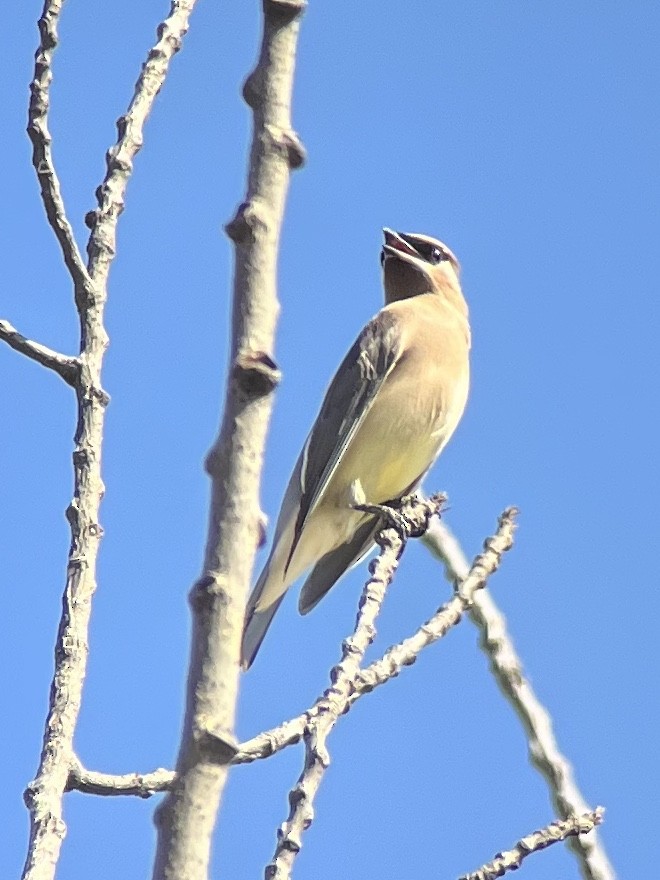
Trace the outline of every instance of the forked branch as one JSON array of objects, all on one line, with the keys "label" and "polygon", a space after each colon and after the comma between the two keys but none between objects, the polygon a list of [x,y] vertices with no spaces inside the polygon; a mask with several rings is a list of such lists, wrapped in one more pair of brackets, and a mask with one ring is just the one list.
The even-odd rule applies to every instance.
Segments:
[{"label": "forked branch", "polygon": [[168,71],[169,64],[186,30],[194,0],[178,0],[172,4],[170,16],[160,26],[157,40],[144,65],[126,116],[120,121],[118,143],[108,152],[106,177],[97,191],[98,209],[86,218],[91,231],[87,248],[88,262],[84,265],[66,213],[52,157],[48,118],[52,58],[57,42],[57,26],[64,0],[46,0],[39,24],[40,42],[35,58],[35,71],[31,91],[28,131],[33,144],[33,158],[47,217],[59,243],[72,281],[80,325],[80,358],[68,359],[24,338],[6,324],[4,339],[30,357],[59,372],[76,390],[78,417],[73,455],[74,495],[66,513],[72,531],[62,609],[55,650],[55,664],[39,768],[35,780],[29,784],[24,796],[30,812],[30,835],[23,880],[53,880],[66,827],[63,819],[62,802],[75,762],[73,744],[87,664],[89,623],[92,597],[96,589],[96,563],[103,530],[98,517],[104,489],[101,473],[103,426],[108,397],[102,386],[101,370],[108,339],[104,324],[108,274],[114,255],[116,230],[134,157],[142,144],[142,129]]},{"label": "forked branch", "polygon": [[[418,656],[419,652],[444,636],[458,623],[478,592],[485,587],[489,578],[498,569],[503,553],[512,547],[515,522],[515,509],[509,508],[499,518],[497,532],[484,541],[484,551],[476,557],[457,594],[444,605],[411,636],[388,650],[383,657],[363,669],[358,669],[351,681],[351,687],[341,703],[341,713],[345,712],[362,696],[395,677]],[[110,775],[84,769],[76,760],[72,770],[68,787],[100,795],[133,795],[144,797],[157,792],[169,790],[175,781],[174,771],[160,770],[145,774]],[[299,742],[321,714],[335,692],[333,683],[306,712],[239,745],[231,764],[241,764],[267,758],[285,748]],[[370,580],[364,588],[370,593],[367,608],[375,609],[375,584]],[[430,529],[434,528],[435,519],[431,519]],[[362,631],[363,622],[356,627]],[[336,668],[331,675],[334,680]]]},{"label": "forked branch", "polygon": [[[341,716],[345,714],[358,696],[391,679],[402,668],[399,659],[409,665],[425,646],[442,637],[460,618],[463,610],[469,605],[476,590],[484,586],[489,575],[498,567],[501,555],[512,546],[514,509],[504,511],[496,535],[486,541],[484,553],[477,557],[469,575],[454,601],[458,605],[447,615],[444,608],[415,635],[420,637],[414,645],[405,643],[387,652],[384,659],[401,649],[399,658],[391,663],[379,661],[362,672],[360,668],[366,649],[375,636],[375,621],[409,535],[424,533],[442,503],[442,496],[435,496],[428,503],[402,509],[405,516],[393,520],[391,526],[381,531],[378,540],[382,553],[371,565],[372,577],[365,586],[360,603],[354,634],[343,643],[342,658],[331,674],[331,685],[307,715],[303,733],[305,744],[304,769],[289,796],[290,809],[288,818],[279,829],[277,844],[273,859],[266,869],[268,880],[289,880],[296,856],[302,846],[302,835],[314,819],[314,799],[330,760],[326,743],[329,734]],[[401,529],[406,521],[413,524],[408,534]],[[364,677],[374,666],[378,671],[373,675]],[[264,741],[272,745],[266,733]]]},{"label": "forked branch", "polygon": [[[486,590],[475,595],[469,616],[481,633],[480,646],[488,658],[491,670],[503,694],[520,720],[528,740],[530,760],[546,781],[557,813],[564,819],[587,812],[588,805],[577,783],[571,764],[560,748],[555,735],[550,714],[541,702],[531,685],[507,627],[506,620],[492,595]],[[595,830],[593,834],[570,836],[568,846],[575,856],[584,880],[616,880],[616,874],[610,863],[599,835]],[[448,579],[453,582],[463,582],[468,570],[468,563],[458,542],[444,523],[434,520],[423,538],[424,543],[444,563]]]}]

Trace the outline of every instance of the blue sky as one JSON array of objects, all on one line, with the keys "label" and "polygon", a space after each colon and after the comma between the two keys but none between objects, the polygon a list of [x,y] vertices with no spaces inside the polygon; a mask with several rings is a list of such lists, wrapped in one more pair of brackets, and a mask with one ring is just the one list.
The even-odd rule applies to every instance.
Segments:
[{"label": "blue sky", "polygon": [[[364,3],[312,3],[302,23],[293,119],[310,155],[292,181],[280,256],[279,291],[282,307],[276,354],[284,375],[272,419],[262,493],[264,510],[274,519],[289,472],[333,370],[362,325],[381,305],[378,254],[382,226],[437,235],[459,255],[473,326],[473,392],[462,424],[425,485],[450,494],[448,522],[472,557],[508,503],[521,507],[517,545],[491,583],[540,699],[547,705],[587,800],[608,807],[603,839],[621,877],[644,877],[660,856],[653,806],[659,781],[656,622],[660,612],[657,573],[658,244],[659,192],[657,104],[660,13],[652,3]],[[79,757],[90,767],[118,773],[172,765],[178,741],[189,631],[186,593],[200,569],[209,492],[201,463],[217,428],[227,356],[231,248],[221,229],[243,196],[250,117],[238,91],[254,61],[260,25],[258,4],[201,4],[150,120],[121,221],[106,318],[111,340],[103,379],[110,394],[104,460],[103,543],[92,623],[89,671],[77,739]],[[332,759],[296,869],[299,877],[459,875],[553,817],[545,786],[528,764],[522,730],[498,692],[467,621],[396,680],[356,705],[330,738]],[[0,648],[6,718],[1,814],[6,836],[0,859],[2,877],[19,875],[28,826],[21,793],[37,767],[68,544],[64,511],[71,493],[72,394],[55,376],[0,346],[0,405],[2,409],[0,546],[6,627]],[[83,219],[104,172],[103,158],[167,3],[95,2],[67,4],[55,66],[51,123],[54,151],[72,223],[84,243]],[[0,312],[22,332],[63,351],[75,351],[78,339],[70,286],[39,200],[24,127],[39,4],[12,5],[1,71],[3,83],[2,187],[7,210]],[[306,708],[321,689],[352,622],[365,567],[349,575],[310,617],[298,618],[293,595],[283,606],[254,668],[243,680],[237,733],[246,738]],[[218,825],[212,876],[260,877],[302,762],[299,747],[232,773]],[[68,795],[61,877],[142,878],[151,869],[154,800],[105,799]],[[410,547],[384,608],[372,657],[416,628],[449,594],[441,572],[421,546]],[[570,855],[557,846],[524,865],[526,880],[578,877]]]}]

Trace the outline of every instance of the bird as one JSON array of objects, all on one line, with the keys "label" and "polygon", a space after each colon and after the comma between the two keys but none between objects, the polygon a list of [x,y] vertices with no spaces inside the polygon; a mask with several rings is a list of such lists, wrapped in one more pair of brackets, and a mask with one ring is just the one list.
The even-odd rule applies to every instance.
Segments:
[{"label": "bird", "polygon": [[380,255],[385,305],[365,326],[339,366],[326,392],[317,417],[295,465],[280,509],[271,551],[247,603],[241,651],[241,666],[247,670],[252,664],[274,616],[290,586],[311,569],[301,589],[298,608],[303,615],[311,611],[346,571],[363,559],[373,547],[381,520],[377,513],[356,509],[364,505],[391,504],[414,492],[454,432],[465,410],[469,387],[469,355],[471,340],[468,309],[460,284],[460,266],[454,253],[443,243],[427,235],[397,232],[386,227]]}]

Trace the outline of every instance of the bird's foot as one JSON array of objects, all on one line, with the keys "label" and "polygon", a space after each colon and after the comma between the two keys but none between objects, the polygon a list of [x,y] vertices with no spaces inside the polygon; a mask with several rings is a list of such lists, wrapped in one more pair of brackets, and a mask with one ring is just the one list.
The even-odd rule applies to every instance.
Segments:
[{"label": "bird's foot", "polygon": [[427,531],[430,519],[439,512],[445,499],[443,495],[435,495],[428,499],[423,499],[415,494],[392,500],[382,504],[354,504],[353,509],[379,516],[385,525],[392,527],[404,537],[420,537]]},{"label": "bird's foot", "polygon": [[352,505],[353,509],[362,512],[375,515],[379,517],[384,525],[392,527],[400,534],[407,536],[411,534],[413,525],[406,515],[392,505],[396,502],[385,504],[358,504]]}]

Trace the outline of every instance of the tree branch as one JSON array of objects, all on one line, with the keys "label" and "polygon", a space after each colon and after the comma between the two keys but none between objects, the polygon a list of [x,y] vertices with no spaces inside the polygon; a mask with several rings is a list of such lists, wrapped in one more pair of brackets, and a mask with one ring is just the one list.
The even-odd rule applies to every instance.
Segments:
[{"label": "tree branch", "polygon": [[80,371],[80,358],[64,355],[36,342],[28,339],[18,332],[8,321],[0,320],[0,339],[6,342],[11,348],[55,372],[68,384],[75,387]]},{"label": "tree branch", "polygon": [[[500,564],[502,555],[512,546],[516,511],[512,507],[499,516],[497,533],[484,541],[484,552],[476,557],[457,594],[443,606],[409,638],[390,648],[383,657],[356,673],[353,679],[350,692],[346,697],[342,712],[346,712],[360,697],[393,678],[406,666],[412,663],[421,650],[443,637],[455,625]],[[112,775],[83,769],[76,758],[72,764],[68,788],[99,795],[134,795],[146,797],[155,792],[168,790],[173,786],[175,775],[174,771],[160,769],[149,774]],[[306,712],[239,745],[238,750],[231,760],[231,764],[243,764],[267,758],[285,748],[298,743],[313,724],[334,692],[332,684]],[[433,531],[436,520],[432,520],[429,529]]]},{"label": "tree branch", "polygon": [[45,0],[42,15],[39,21],[40,41],[35,56],[34,76],[30,86],[30,96],[27,131],[33,147],[32,161],[36,172],[48,221],[60,245],[64,260],[76,290],[83,289],[91,290],[92,285],[90,277],[77,245],[73,231],[67,217],[59,182],[54,165],[51,149],[51,137],[48,125],[48,116],[50,105],[50,87],[52,80],[52,61],[54,52],[58,44],[57,28],[64,0]]},{"label": "tree branch", "polygon": [[[457,594],[443,606],[410,637],[388,649],[383,657],[357,672],[344,711],[348,710],[360,697],[392,679],[405,667],[414,663],[420,651],[441,638],[460,620],[488,579],[498,569],[503,553],[510,549],[513,542],[516,508],[509,508],[500,515],[496,533],[484,541],[484,552],[476,557],[468,573],[460,585]],[[307,728],[319,714],[319,704],[325,699],[325,693],[304,713],[241,744],[233,763],[246,763],[268,757],[284,748],[299,742]],[[432,519],[428,530],[433,530],[438,520]]]},{"label": "tree branch", "polygon": [[66,827],[62,814],[62,799],[74,765],[73,738],[78,718],[88,653],[88,632],[92,597],[97,587],[96,564],[103,530],[98,518],[104,488],[101,475],[103,426],[108,397],[101,384],[101,368],[108,341],[103,319],[107,293],[107,279],[114,252],[116,229],[134,156],[142,144],[142,128],[185,31],[194,0],[179,0],[172,4],[170,17],[159,27],[157,43],[150,52],[140,76],[127,115],[118,123],[119,137],[116,146],[107,152],[107,175],[97,194],[100,209],[86,220],[91,228],[87,267],[82,267],[69,224],[66,220],[50,152],[50,137],[46,125],[52,53],[57,40],[56,27],[62,4],[61,0],[47,0],[39,26],[41,35],[30,107],[31,132],[47,215],[62,248],[75,290],[75,300],[80,322],[80,370],[75,385],[78,408],[78,418],[73,456],[74,496],[66,512],[72,533],[62,611],[55,649],[55,667],[38,774],[24,794],[30,813],[30,835],[23,880],[53,880]]},{"label": "tree branch", "polygon": [[314,799],[331,758],[325,742],[341,715],[346,712],[366,650],[376,637],[375,622],[409,537],[423,533],[432,517],[438,513],[444,500],[443,496],[435,496],[422,504],[415,498],[401,509],[402,516],[393,517],[377,536],[381,551],[378,557],[370,563],[371,578],[367,581],[361,597],[353,635],[342,643],[342,658],[330,673],[331,685],[315,706],[315,713],[304,730],[305,750],[304,767],[296,785],[289,795],[290,812],[287,819],[280,828],[274,856],[265,873],[269,880],[289,880],[294,861],[302,845],[302,834],[311,824],[314,817]]},{"label": "tree branch", "polygon": [[[489,592],[481,592],[475,596],[470,611],[470,617],[481,633],[480,646],[488,658],[491,670],[501,690],[521,722],[527,736],[530,760],[546,781],[555,808],[560,816],[565,819],[588,811],[588,806],[576,782],[571,764],[561,751],[554,734],[551,717],[533,690],[506,626],[506,620]],[[445,524],[435,520],[422,539],[429,549],[444,563],[448,579],[460,583],[466,576],[467,562],[458,542]],[[598,835],[570,837],[569,847],[576,857],[584,880],[615,880],[615,874]]]},{"label": "tree branch", "polygon": [[603,807],[597,807],[595,810],[571,816],[564,820],[554,822],[545,827],[519,840],[511,850],[500,853],[489,863],[484,865],[476,871],[462,876],[458,880],[495,880],[510,871],[520,868],[524,859],[533,853],[541,851],[551,845],[567,839],[573,839],[592,832],[603,821],[604,811]]},{"label": "tree branch", "polygon": [[[117,119],[116,124],[118,135],[116,143],[106,153],[106,174],[102,183],[96,190],[97,208],[86,215],[85,222],[91,230],[87,246],[89,272],[96,286],[104,286],[115,254],[116,234],[119,216],[124,210],[126,189],[133,170],[133,161],[143,145],[144,126],[166,78],[172,59],[180,50],[196,0],[172,0],[169,15],[157,26],[157,41],[148,53],[135,86],[134,94],[124,115]],[[89,294],[78,305],[83,310],[94,309],[99,291],[82,291]]]},{"label": "tree branch", "polygon": [[203,572],[190,593],[193,627],[184,724],[176,767],[176,779],[170,792],[156,812],[157,848],[153,876],[157,880],[202,880],[207,877],[213,828],[229,767],[238,747],[233,731],[240,670],[239,664],[241,633],[254,558],[260,539],[259,485],[267,427],[279,373],[272,357],[278,306],[276,291],[278,241],[291,169],[301,166],[305,154],[291,126],[290,110],[297,39],[304,2],[292,0],[264,0],[263,36],[258,64],[244,85],[243,96],[253,112],[253,130],[246,198],[225,230],[235,244],[235,263],[230,364],[221,429],[206,461],[211,481],[210,512]]},{"label": "tree branch", "polygon": [[169,790],[174,779],[174,773],[170,770],[159,768],[149,773],[144,774],[132,773],[120,775],[106,774],[84,768],[77,759],[73,760],[66,786],[66,791],[76,790],[84,793],[105,796],[114,796],[131,795],[146,799],[156,793]]}]

